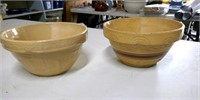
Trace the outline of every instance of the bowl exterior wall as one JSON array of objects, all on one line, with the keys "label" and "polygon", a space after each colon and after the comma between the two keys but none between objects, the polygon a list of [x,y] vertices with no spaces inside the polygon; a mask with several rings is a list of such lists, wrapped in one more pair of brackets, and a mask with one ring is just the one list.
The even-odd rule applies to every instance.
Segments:
[{"label": "bowl exterior wall", "polygon": [[63,22],[53,22],[51,23],[45,23],[29,25],[18,27],[4,31],[0,34],[0,43],[1,41],[3,47],[12,53],[22,64],[25,69],[31,73],[41,76],[50,76],[60,74],[70,69],[77,59],[79,55],[79,49],[82,44],[86,41],[87,35],[87,28],[85,25],[73,23]]},{"label": "bowl exterior wall", "polygon": [[148,55],[152,54],[153,55],[160,55],[158,54],[164,53],[170,49],[173,43],[160,45],[150,45],[134,44],[129,44],[123,43],[112,41],[110,39],[110,42],[113,48],[117,50],[125,53],[129,53],[135,55],[139,54]]},{"label": "bowl exterior wall", "polygon": [[65,72],[70,69],[77,59],[79,55],[79,50],[80,46],[79,45],[68,49],[67,49],[59,51],[52,52],[46,53],[13,53],[13,54],[22,64],[25,69],[29,72],[36,75],[41,76],[48,76],[57,75]]},{"label": "bowl exterior wall", "polygon": [[106,27],[104,27],[104,36],[108,38],[108,39],[116,42],[128,44],[145,45],[158,45],[169,44],[173,43],[181,38],[183,34],[183,30],[181,29],[175,31],[164,33],[160,33],[156,34],[158,33],[144,34],[137,34],[135,33],[131,34],[124,32],[123,33],[119,31],[112,30]]},{"label": "bowl exterior wall", "polygon": [[[181,38],[183,34],[184,26],[181,22],[172,21],[174,24],[179,25],[177,28],[174,28],[174,25],[170,31],[170,29],[163,31],[161,30],[149,32],[147,31],[146,33],[141,31],[137,33],[133,31],[128,31],[128,28],[131,28],[129,27],[124,27],[126,24],[127,20],[131,21],[135,21],[135,19],[141,20],[139,19],[141,18],[125,18],[123,19],[119,19],[111,20],[110,22],[106,22],[104,25],[103,32],[104,32],[104,36],[110,40],[111,45],[120,61],[130,66],[137,67],[149,67],[156,64],[156,63],[162,59],[169,50],[173,44],[173,43],[177,41]],[[151,18],[148,18],[143,17],[140,19],[144,20],[140,23],[145,22],[145,20],[154,22],[155,21],[156,21],[154,17],[152,21]],[[170,20],[162,18],[158,18],[159,21],[170,21]],[[171,27],[171,24],[168,23],[165,27]],[[112,24],[117,22],[121,22],[117,24]],[[152,26],[148,26],[148,29],[152,28],[150,27]],[[154,29],[156,30],[156,27],[152,27]],[[137,26],[140,28],[143,26]],[[138,23],[134,23],[132,24],[136,24]],[[127,32],[126,29],[126,28],[127,28]]]},{"label": "bowl exterior wall", "polygon": [[170,48],[172,44],[162,45],[140,45],[128,44],[120,43],[112,41],[110,41],[111,44],[113,49],[115,52],[120,61],[121,61],[125,64],[130,65],[128,66],[139,67],[151,67],[151,66],[156,64],[157,62],[161,60],[168,51]]}]

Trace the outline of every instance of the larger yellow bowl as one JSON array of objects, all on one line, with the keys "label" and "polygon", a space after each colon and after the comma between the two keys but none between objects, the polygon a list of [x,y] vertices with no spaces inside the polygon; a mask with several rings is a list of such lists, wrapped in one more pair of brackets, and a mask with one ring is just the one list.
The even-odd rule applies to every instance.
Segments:
[{"label": "larger yellow bowl", "polygon": [[156,64],[159,60],[161,60],[168,51],[175,41],[179,40],[183,33],[184,28],[184,24],[180,22],[173,20],[162,18],[155,18],[140,17],[136,18],[124,18],[112,20],[105,23],[104,24],[104,29],[103,27],[105,38],[106,36],[109,40],[116,54],[120,61],[128,65],[136,67],[149,67]]},{"label": "larger yellow bowl", "polygon": [[54,22],[50,23],[42,23],[24,26],[11,29],[5,31],[1,33],[0,38],[2,44],[4,48],[12,52],[13,55],[23,64],[25,69],[34,74],[41,76],[50,76],[59,74],[64,72],[70,69],[70,68],[74,63],[77,59],[79,55],[79,49],[81,46],[86,40],[87,28],[85,25],[73,23],[61,22]]}]

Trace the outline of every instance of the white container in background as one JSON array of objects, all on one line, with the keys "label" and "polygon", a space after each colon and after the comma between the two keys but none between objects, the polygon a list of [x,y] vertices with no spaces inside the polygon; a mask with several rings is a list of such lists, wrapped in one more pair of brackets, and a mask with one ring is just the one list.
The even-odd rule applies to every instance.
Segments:
[{"label": "white container in background", "polygon": [[139,13],[141,8],[142,10],[145,6],[148,0],[124,0],[124,3],[123,3],[125,11],[127,11],[129,13]]}]

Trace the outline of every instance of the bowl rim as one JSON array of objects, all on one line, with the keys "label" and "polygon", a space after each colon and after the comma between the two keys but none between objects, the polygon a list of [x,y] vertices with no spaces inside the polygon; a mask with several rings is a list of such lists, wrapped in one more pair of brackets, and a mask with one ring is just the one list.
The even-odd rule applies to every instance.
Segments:
[{"label": "bowl rim", "polygon": [[[5,30],[1,32],[0,33],[0,44],[2,40],[5,41],[19,43],[27,43],[25,44],[29,43],[33,43],[31,44],[36,43],[41,43],[50,42],[62,40],[73,38],[78,37],[76,36],[80,36],[86,34],[88,30],[85,24],[81,23],[65,22],[40,22],[42,23],[37,23],[25,25],[12,28]],[[29,41],[31,40],[18,40],[4,38],[6,37],[4,35],[9,31],[14,30],[12,29],[17,29],[25,27],[29,27],[37,25],[50,25],[53,24],[68,24],[80,26],[84,27],[84,31],[79,34],[76,34],[69,37],[64,37],[57,39],[53,39],[35,40]]]},{"label": "bowl rim", "polygon": [[140,18],[144,19],[148,18],[146,19],[162,19],[174,22],[178,23],[182,26],[179,28],[168,31],[153,32],[148,32],[150,33],[144,35],[148,35],[152,35],[152,33],[156,35],[157,33],[157,35],[161,34],[166,33],[176,32],[177,31],[185,28],[185,25],[183,23],[176,20],[169,19],[165,18],[155,17],[133,17],[131,18],[123,18],[115,19],[108,21],[103,24],[103,28],[105,28],[115,32],[126,34],[132,34],[139,35],[143,35],[145,34],[139,34],[134,32],[122,31],[113,29],[107,26],[110,22],[117,20],[126,19],[142,19]]}]

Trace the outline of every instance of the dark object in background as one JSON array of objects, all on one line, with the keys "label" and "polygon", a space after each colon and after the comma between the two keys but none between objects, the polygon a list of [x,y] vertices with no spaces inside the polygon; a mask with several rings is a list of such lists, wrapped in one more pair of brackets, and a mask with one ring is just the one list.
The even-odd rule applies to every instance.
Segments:
[{"label": "dark object in background", "polygon": [[94,5],[95,12],[96,11],[107,11],[109,7],[108,3],[107,3],[104,1],[96,1]]},{"label": "dark object in background", "polygon": [[200,21],[195,21],[193,26],[193,30],[199,32],[200,27],[198,26],[200,25],[199,22]]},{"label": "dark object in background", "polygon": [[113,6],[114,8],[117,7],[117,4],[116,0],[113,0]]},{"label": "dark object in background", "polygon": [[194,13],[198,13],[196,12],[194,12],[192,8],[193,7],[182,5],[184,6],[181,6],[179,10],[176,12],[175,13],[175,18],[182,20],[187,20],[191,18],[196,14]]},{"label": "dark object in background", "polygon": [[92,0],[92,8],[94,8],[97,1],[98,0]]},{"label": "dark object in background", "polygon": [[199,21],[200,11],[198,11],[200,8],[200,3],[199,5],[200,1],[198,0],[192,0],[194,1],[190,1],[181,6],[179,4],[180,8],[176,13],[175,11],[175,18],[181,21],[188,21],[189,23],[190,24],[186,27],[185,28],[183,39],[185,39],[195,41],[199,41],[200,36],[199,29]]},{"label": "dark object in background", "polygon": [[87,27],[96,28],[96,24],[98,23],[99,19],[98,15],[82,14],[78,14],[77,24],[78,23],[84,23]]},{"label": "dark object in background", "polygon": [[63,6],[63,2],[65,1],[61,0],[53,0],[53,7],[54,9],[58,8],[62,8]]},{"label": "dark object in background", "polygon": [[175,14],[175,18],[182,21],[189,21],[189,25],[185,28],[183,39],[185,39],[195,41],[199,41],[200,34],[199,31],[199,19],[200,13],[197,11],[193,11],[192,7],[187,5],[188,6],[184,5],[180,7],[180,11],[179,9]]},{"label": "dark object in background", "polygon": [[114,0],[115,1],[111,0],[92,0],[92,8],[95,8],[96,3],[99,1],[104,2],[108,5],[108,9],[110,9],[114,7],[114,2],[117,2]]},{"label": "dark object in background", "polygon": [[55,8],[59,8],[59,0],[53,0],[53,6],[54,10]]},{"label": "dark object in background", "polygon": [[184,36],[182,38],[187,40],[198,41],[199,41],[200,37],[199,28],[199,21],[190,21],[189,26],[185,28],[184,32]]},{"label": "dark object in background", "polygon": [[193,15],[192,16],[192,12],[186,12],[182,10],[177,10],[179,11],[175,12],[175,18],[179,19],[180,20],[186,20],[190,19]]},{"label": "dark object in background", "polygon": [[30,11],[26,8],[15,8],[11,9],[8,9],[8,11],[6,11],[6,14],[10,15],[15,14],[19,14],[27,12],[28,12]]}]

